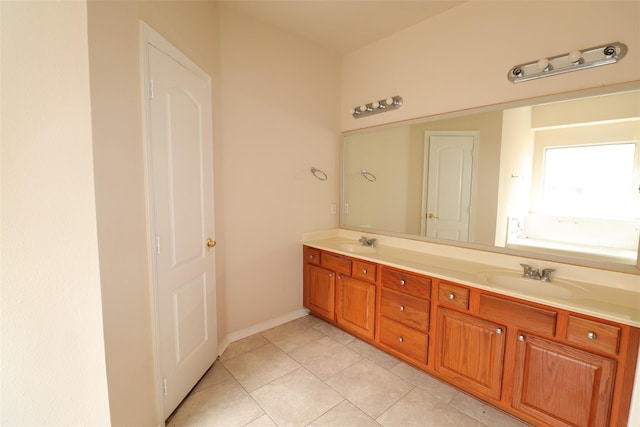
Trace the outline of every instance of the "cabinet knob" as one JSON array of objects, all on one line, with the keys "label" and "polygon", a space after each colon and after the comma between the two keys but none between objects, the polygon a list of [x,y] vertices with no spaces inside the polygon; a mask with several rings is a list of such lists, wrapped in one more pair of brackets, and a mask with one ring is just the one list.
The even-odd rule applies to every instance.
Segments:
[{"label": "cabinet knob", "polygon": [[362,273],[366,275],[367,274],[367,270],[366,269],[362,269]]},{"label": "cabinet knob", "polygon": [[591,340],[596,340],[597,338],[597,334],[593,332],[588,332],[587,334],[587,338]]},{"label": "cabinet knob", "polygon": [[405,309],[405,307],[401,305],[399,308],[400,311],[404,311]]},{"label": "cabinet knob", "polygon": [[333,273],[329,273],[328,277],[331,278],[333,277]]},{"label": "cabinet knob", "polygon": [[406,284],[405,280],[403,279],[400,280],[400,285],[403,286]]},{"label": "cabinet knob", "polygon": [[454,293],[450,293],[449,292],[448,297],[450,300],[454,300],[455,299],[455,295]]},{"label": "cabinet knob", "polygon": [[519,335],[518,338],[519,341],[524,342],[525,340],[525,336],[523,335]]},{"label": "cabinet knob", "polygon": [[313,259],[315,257],[313,255],[309,255],[309,259]]},{"label": "cabinet knob", "polygon": [[398,337],[398,342],[402,343],[404,341],[403,337]]},{"label": "cabinet knob", "polygon": [[496,329],[496,334],[501,335],[503,333],[503,329],[499,328]]}]

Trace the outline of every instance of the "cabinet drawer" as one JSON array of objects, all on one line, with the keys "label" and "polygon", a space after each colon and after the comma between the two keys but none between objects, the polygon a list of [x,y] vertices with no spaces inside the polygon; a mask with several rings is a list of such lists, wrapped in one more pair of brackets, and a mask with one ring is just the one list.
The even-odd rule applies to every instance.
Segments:
[{"label": "cabinet drawer", "polygon": [[424,332],[428,332],[429,328],[429,314],[430,306],[429,301],[413,297],[406,294],[383,288],[381,296],[380,315]]},{"label": "cabinet drawer", "polygon": [[386,318],[380,318],[380,343],[395,350],[412,359],[425,364],[427,363],[427,356],[428,336],[418,332]]},{"label": "cabinet drawer", "polygon": [[330,253],[324,252],[321,257],[321,265],[326,268],[347,276],[351,276],[351,272],[352,262],[351,260],[342,256],[336,255]]},{"label": "cabinet drawer", "polygon": [[353,276],[362,280],[371,282],[375,282],[377,277],[377,265],[373,263],[370,263],[358,260],[354,262]]},{"label": "cabinet drawer", "polygon": [[442,305],[465,310],[469,310],[469,289],[448,283],[440,282],[439,286],[438,299],[439,303]]},{"label": "cabinet drawer", "polygon": [[555,335],[557,313],[554,311],[530,306],[525,304],[499,298],[484,294],[481,294],[480,299],[479,314],[486,318],[502,322],[508,321],[510,325],[516,326],[525,330],[551,336]]},{"label": "cabinet drawer", "polygon": [[619,327],[573,316],[570,315],[568,319],[567,334],[566,338],[568,342],[585,346],[593,349],[612,354],[618,354],[621,331]]},{"label": "cabinet drawer", "polygon": [[382,285],[387,288],[403,292],[419,298],[429,299],[431,291],[431,278],[426,277],[386,268],[383,268],[382,273]]},{"label": "cabinet drawer", "polygon": [[317,249],[305,246],[304,249],[304,262],[309,263],[309,264],[320,265],[320,261],[321,257],[320,253],[321,251]]}]

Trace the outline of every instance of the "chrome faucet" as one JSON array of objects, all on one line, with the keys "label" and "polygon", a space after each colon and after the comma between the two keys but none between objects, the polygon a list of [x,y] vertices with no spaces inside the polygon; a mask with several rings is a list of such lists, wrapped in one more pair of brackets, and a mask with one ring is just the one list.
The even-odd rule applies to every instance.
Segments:
[{"label": "chrome faucet", "polygon": [[376,239],[374,238],[367,238],[364,236],[362,236],[359,240],[359,241],[363,246],[374,247],[375,247],[376,241]]},{"label": "chrome faucet", "polygon": [[556,269],[546,268],[541,271],[526,264],[520,264],[523,268],[523,277],[528,278],[535,280],[539,280],[543,282],[551,282],[550,274]]}]

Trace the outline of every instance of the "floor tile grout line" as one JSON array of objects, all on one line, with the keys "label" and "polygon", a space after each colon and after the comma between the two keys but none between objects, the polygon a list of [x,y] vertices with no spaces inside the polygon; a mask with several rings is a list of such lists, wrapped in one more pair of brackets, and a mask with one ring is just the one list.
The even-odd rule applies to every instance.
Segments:
[{"label": "floor tile grout line", "polygon": [[343,399],[335,405],[328,409],[323,413],[311,421],[305,424],[305,427],[307,427],[315,422],[319,419],[326,415],[326,414],[330,412],[341,404],[346,401],[348,402],[348,400],[346,400],[343,396]]}]

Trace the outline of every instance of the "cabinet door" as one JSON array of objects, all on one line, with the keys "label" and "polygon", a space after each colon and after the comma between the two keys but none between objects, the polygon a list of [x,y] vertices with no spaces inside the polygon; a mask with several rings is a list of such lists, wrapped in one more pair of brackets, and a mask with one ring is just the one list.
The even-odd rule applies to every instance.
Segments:
[{"label": "cabinet door", "polygon": [[513,407],[526,414],[535,417],[552,426],[607,426],[609,420],[616,362],[612,360],[535,336],[522,334],[518,336],[517,352],[514,373],[514,384]]},{"label": "cabinet door", "polygon": [[307,308],[316,314],[330,321],[334,322],[335,292],[335,274],[328,270],[312,265],[307,265],[307,276],[305,283],[308,288],[305,293],[307,301]]},{"label": "cabinet door", "polygon": [[444,308],[438,308],[435,363],[435,369],[453,383],[471,391],[499,400],[501,392],[505,342],[505,327],[497,324]]},{"label": "cabinet door", "polygon": [[347,330],[353,333],[369,339],[374,339],[374,322],[375,300],[376,289],[374,284],[368,283],[345,276],[339,276],[337,283],[337,302],[336,313],[337,323]]}]

